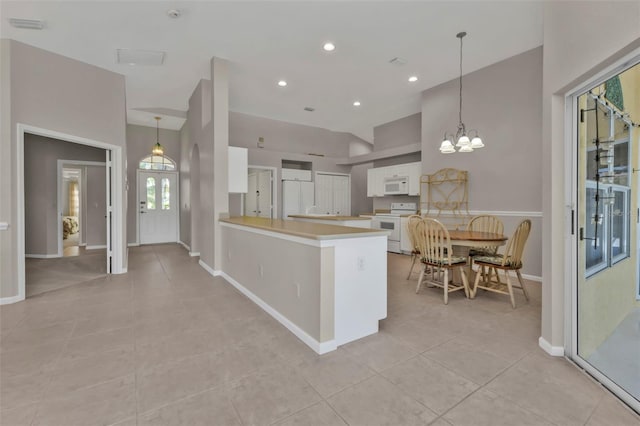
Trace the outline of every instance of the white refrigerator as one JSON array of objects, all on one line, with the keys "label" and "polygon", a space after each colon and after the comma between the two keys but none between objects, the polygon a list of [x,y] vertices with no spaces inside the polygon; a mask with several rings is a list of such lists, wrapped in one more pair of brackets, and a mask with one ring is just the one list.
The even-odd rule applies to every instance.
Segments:
[{"label": "white refrigerator", "polygon": [[295,181],[283,180],[282,183],[283,187],[282,194],[283,199],[282,202],[283,207],[282,212],[282,218],[287,219],[288,215],[301,214],[306,214],[308,208],[314,206],[314,186],[313,182],[303,181]]}]

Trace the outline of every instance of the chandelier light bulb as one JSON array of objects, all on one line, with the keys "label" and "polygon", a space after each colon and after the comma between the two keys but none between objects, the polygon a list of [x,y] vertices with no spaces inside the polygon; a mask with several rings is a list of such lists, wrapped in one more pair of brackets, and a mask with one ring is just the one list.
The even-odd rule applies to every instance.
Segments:
[{"label": "chandelier light bulb", "polygon": [[461,147],[470,146],[470,140],[468,136],[464,134],[458,139],[458,140],[456,144],[457,147]]},{"label": "chandelier light bulb", "polygon": [[469,152],[473,152],[473,149],[470,144],[468,144],[461,147],[458,152],[465,153]]},{"label": "chandelier light bulb", "polygon": [[484,147],[484,145],[481,138],[479,136],[475,136],[471,141],[471,147],[474,149],[476,149]]}]

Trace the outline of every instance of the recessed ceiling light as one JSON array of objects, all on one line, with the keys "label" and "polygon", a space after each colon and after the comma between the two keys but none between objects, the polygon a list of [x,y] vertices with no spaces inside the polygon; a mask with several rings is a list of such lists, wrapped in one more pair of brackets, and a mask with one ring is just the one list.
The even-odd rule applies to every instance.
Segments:
[{"label": "recessed ceiling light", "polygon": [[278,86],[283,87],[287,86],[287,82],[285,80],[281,80],[277,82]]},{"label": "recessed ceiling light", "polygon": [[26,19],[14,18],[10,18],[9,21],[11,25],[17,28],[42,30],[44,27],[44,21],[38,20]]},{"label": "recessed ceiling light", "polygon": [[323,45],[323,49],[326,51],[330,52],[335,50],[335,45],[331,42],[327,42]]},{"label": "recessed ceiling light", "polygon": [[354,104],[352,105],[357,107],[361,105],[361,102],[359,101],[355,101],[352,103]]},{"label": "recessed ceiling light", "polygon": [[418,77],[416,76],[410,76],[408,79],[409,82],[416,82],[418,79]]}]

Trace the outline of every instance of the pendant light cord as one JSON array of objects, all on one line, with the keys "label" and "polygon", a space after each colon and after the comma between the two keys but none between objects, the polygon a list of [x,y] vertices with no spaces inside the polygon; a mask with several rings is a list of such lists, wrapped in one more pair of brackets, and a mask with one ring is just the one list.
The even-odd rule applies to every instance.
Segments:
[{"label": "pendant light cord", "polygon": [[460,63],[459,92],[459,128],[462,127],[462,101],[463,103],[462,94],[462,75],[463,71],[462,66],[462,47],[463,39],[464,35],[459,37],[460,39]]}]

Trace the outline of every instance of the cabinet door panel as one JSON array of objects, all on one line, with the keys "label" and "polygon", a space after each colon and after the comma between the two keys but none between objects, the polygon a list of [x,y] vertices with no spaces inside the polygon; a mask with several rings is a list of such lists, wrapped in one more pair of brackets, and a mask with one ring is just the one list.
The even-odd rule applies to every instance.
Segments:
[{"label": "cabinet door panel", "polygon": [[333,214],[345,216],[350,216],[350,180],[348,176],[332,176],[333,186]]},{"label": "cabinet door panel", "polygon": [[316,189],[315,204],[317,208],[319,213],[326,214],[332,214],[333,206],[333,199],[332,176],[323,174],[316,174],[316,180],[315,185]]}]

